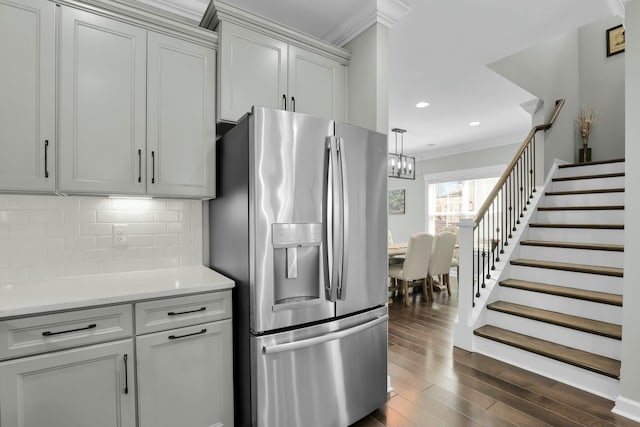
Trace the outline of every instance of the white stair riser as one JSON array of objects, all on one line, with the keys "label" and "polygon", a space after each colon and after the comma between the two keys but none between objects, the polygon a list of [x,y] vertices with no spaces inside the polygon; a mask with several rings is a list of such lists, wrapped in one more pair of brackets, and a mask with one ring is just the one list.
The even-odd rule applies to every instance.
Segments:
[{"label": "white stair riser", "polygon": [[625,172],[625,162],[617,162],[615,163],[611,163],[573,167],[563,168],[559,168],[554,176],[555,177],[567,177],[591,175]]},{"label": "white stair riser", "polygon": [[477,336],[474,339],[474,348],[477,352],[538,374],[606,398],[613,401],[619,395],[619,381],[596,373],[545,357]]},{"label": "white stair riser", "polygon": [[575,288],[609,293],[621,295],[623,287],[623,278],[593,274],[572,272],[559,270],[511,265],[511,273],[510,278],[529,281],[552,284],[560,286],[565,286]]},{"label": "white stair riser", "polygon": [[519,258],[547,261],[552,261],[568,263],[592,265],[623,268],[624,264],[624,252],[597,250],[575,249],[547,247],[520,245]]},{"label": "white stair riser", "polygon": [[594,229],[581,229],[559,228],[533,227],[528,227],[526,240],[539,240],[559,242],[592,243],[624,245],[624,230]]},{"label": "white stair riser", "polygon": [[625,186],[624,182],[625,176],[618,177],[598,178],[574,180],[552,182],[549,189],[544,190],[546,191],[573,191],[599,189],[622,188]]},{"label": "white stair riser", "polygon": [[625,193],[623,192],[618,192],[614,193],[602,193],[580,194],[561,195],[553,196],[545,196],[544,200],[541,202],[540,206],[547,206],[551,207],[560,206],[587,206],[624,205]]},{"label": "white stair riser", "polygon": [[534,222],[541,223],[566,224],[624,224],[624,210],[608,210],[604,211],[594,210],[566,210],[562,211],[537,211]]},{"label": "white stair riser", "polygon": [[550,311],[561,312],[565,314],[616,324],[622,324],[622,308],[618,306],[593,302],[572,298],[536,292],[529,291],[501,286],[499,290],[499,300],[501,301],[524,305],[531,307]]},{"label": "white stair riser", "polygon": [[563,345],[585,351],[602,356],[620,360],[621,354],[620,345],[620,341],[614,339],[572,329],[522,317],[499,312],[492,310],[487,310],[487,323],[493,326]]}]

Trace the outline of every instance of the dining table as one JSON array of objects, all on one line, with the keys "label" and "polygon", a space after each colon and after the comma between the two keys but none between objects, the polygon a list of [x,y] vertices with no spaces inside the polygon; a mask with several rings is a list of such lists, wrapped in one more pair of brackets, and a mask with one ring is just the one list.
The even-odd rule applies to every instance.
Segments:
[{"label": "dining table", "polygon": [[407,250],[408,246],[408,243],[394,243],[388,245],[388,255],[390,258],[395,256],[406,255]]}]

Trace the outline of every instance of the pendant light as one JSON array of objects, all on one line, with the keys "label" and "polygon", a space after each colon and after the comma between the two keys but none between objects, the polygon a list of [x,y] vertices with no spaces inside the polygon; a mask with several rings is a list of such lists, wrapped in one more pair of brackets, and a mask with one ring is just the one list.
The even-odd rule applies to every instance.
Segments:
[{"label": "pendant light", "polygon": [[[403,148],[403,135],[407,130],[393,127],[392,131],[395,135],[395,151],[392,153],[388,153],[388,177],[396,178],[409,179],[415,180],[415,157],[408,156],[404,155]],[[398,151],[398,135],[400,135],[400,151]]]}]

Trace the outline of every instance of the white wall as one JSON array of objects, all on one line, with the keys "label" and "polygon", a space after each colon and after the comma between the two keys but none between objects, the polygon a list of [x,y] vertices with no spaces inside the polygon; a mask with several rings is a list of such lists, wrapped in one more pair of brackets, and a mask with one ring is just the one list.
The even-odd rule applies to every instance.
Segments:
[{"label": "white wall", "polygon": [[621,397],[616,402],[616,410],[631,411],[640,422],[640,363],[638,363],[640,355],[640,335],[637,330],[640,323],[640,286],[638,286],[638,278],[640,274],[640,242],[638,238],[640,234],[640,188],[637,184],[640,180],[640,122],[638,118],[640,114],[640,1],[634,0],[626,3],[625,23],[626,33],[626,50],[624,54],[626,63],[626,143],[625,155],[626,159],[625,174],[625,210],[624,297],[622,355],[622,364],[620,388]]},{"label": "white wall", "polygon": [[388,126],[388,28],[377,22],[344,46],[353,53],[352,54],[348,70],[348,122],[355,125],[387,134]]},{"label": "white wall", "polygon": [[416,171],[416,179],[412,180],[393,178],[388,178],[388,190],[401,189],[405,189],[405,214],[398,214],[388,215],[388,228],[392,233],[395,242],[408,242],[409,236],[418,232],[424,231],[424,184],[419,166],[417,164]]},{"label": "white wall", "polygon": [[578,84],[578,34],[576,30],[566,34],[558,36],[537,45],[488,65],[492,69],[536,96],[544,102],[541,112],[536,117],[541,117],[546,121],[555,107],[555,100],[559,98],[566,98],[566,103],[553,128],[545,134],[544,165],[544,175],[546,176],[556,158],[572,162],[577,159],[575,126],[574,121],[579,109]]},{"label": "white wall", "polygon": [[606,58],[606,42],[605,38],[606,30],[621,23],[621,19],[617,17],[611,17],[580,28],[578,32],[579,38],[579,94],[580,106],[592,106],[598,110],[598,117],[589,139],[589,144],[592,148],[592,158],[598,160],[620,158],[624,157],[625,125],[625,54],[619,54]]},{"label": "white wall", "polygon": [[[101,197],[17,196],[0,195],[0,284],[13,283],[83,274],[90,274],[152,269],[202,264],[202,201],[154,199],[112,199]],[[127,223],[129,247],[125,248],[113,248],[112,223]]]},{"label": "white wall", "polygon": [[543,112],[535,117],[546,120],[554,108],[556,99],[565,97],[566,103],[555,125],[545,136],[545,176],[556,158],[572,162],[576,161],[581,141],[574,122],[580,108],[589,105],[598,110],[598,118],[590,140],[593,161],[622,157],[624,149],[624,63],[625,54],[606,58],[605,30],[621,22],[620,18],[610,17],[556,37],[490,64],[490,68],[527,90],[544,101]]}]

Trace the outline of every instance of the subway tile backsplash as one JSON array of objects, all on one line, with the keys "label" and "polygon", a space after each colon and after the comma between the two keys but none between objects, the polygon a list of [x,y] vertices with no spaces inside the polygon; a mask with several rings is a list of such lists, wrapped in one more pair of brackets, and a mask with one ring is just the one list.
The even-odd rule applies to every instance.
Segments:
[{"label": "subway tile backsplash", "polygon": [[[144,199],[110,199],[105,197],[0,195],[0,284],[15,283],[75,275],[133,271],[202,264],[202,202],[194,200]],[[127,248],[113,247],[113,224],[127,224],[128,244]]]}]

